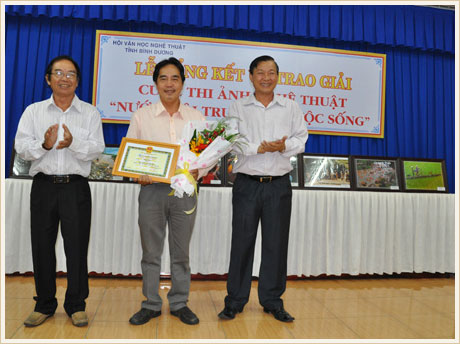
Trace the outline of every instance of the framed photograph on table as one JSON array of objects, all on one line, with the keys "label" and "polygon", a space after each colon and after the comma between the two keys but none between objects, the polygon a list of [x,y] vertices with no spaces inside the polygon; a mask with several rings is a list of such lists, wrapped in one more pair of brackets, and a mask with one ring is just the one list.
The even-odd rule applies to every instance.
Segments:
[{"label": "framed photograph on table", "polygon": [[225,185],[228,186],[233,186],[234,181],[236,177],[236,173],[233,173],[233,168],[235,164],[238,160],[238,156],[235,153],[231,152],[225,156]]},{"label": "framed photograph on table", "polygon": [[403,191],[428,192],[436,192],[447,193],[448,191],[447,176],[445,166],[445,161],[440,159],[414,159],[406,158],[401,160],[403,180]]},{"label": "framed photograph on table", "polygon": [[112,173],[114,165],[119,149],[119,145],[106,145],[104,150],[97,158],[92,161],[91,166],[91,171],[88,177],[89,181],[114,181],[118,182],[123,181],[123,176],[113,175]]},{"label": "framed photograph on table", "polygon": [[340,155],[326,155],[303,153],[301,156],[302,180],[302,186],[306,188],[316,188],[320,189],[324,188],[331,189],[351,189],[351,183],[349,163],[349,157]]},{"label": "framed photograph on table", "polygon": [[209,171],[207,175],[204,176],[200,179],[199,184],[201,186],[224,186],[225,184],[225,172],[224,174],[225,159],[223,156],[214,167]]},{"label": "framed photograph on table", "polygon": [[388,158],[374,157],[354,156],[352,160],[354,184],[357,190],[374,191],[401,191],[400,178],[400,168],[397,158]]},{"label": "framed photograph on table", "polygon": [[154,181],[166,183],[170,183],[176,169],[180,149],[179,145],[150,141],[134,139],[123,137],[114,165],[112,174],[115,175],[132,178],[138,178],[142,175],[149,175]]},{"label": "framed photograph on table", "polygon": [[31,166],[31,161],[27,161],[21,158],[16,152],[14,148],[13,149],[11,157],[10,168],[9,177],[14,178],[20,178],[29,179],[33,178],[29,175],[29,171]]},{"label": "framed photograph on table", "polygon": [[297,155],[290,158],[290,162],[293,169],[290,171],[289,176],[292,187],[297,188],[299,187],[299,170],[298,155]]}]

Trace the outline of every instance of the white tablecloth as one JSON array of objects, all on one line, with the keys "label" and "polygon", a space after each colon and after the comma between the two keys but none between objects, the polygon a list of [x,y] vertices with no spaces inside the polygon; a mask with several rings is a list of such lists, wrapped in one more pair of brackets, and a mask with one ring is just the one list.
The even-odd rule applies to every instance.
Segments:
[{"label": "white tablecloth", "polygon": [[[318,190],[294,190],[289,246],[288,275],[306,276],[352,274],[373,274],[411,272],[455,272],[455,195],[449,194],[332,191]],[[134,184],[90,182],[93,201],[91,234],[88,259],[89,271],[110,274],[140,274],[141,248],[137,219],[139,186]],[[231,188],[210,188],[201,187],[196,223],[191,243],[190,254],[192,274],[224,274],[228,272],[231,236]],[[6,179],[5,187],[5,273],[32,271],[29,199],[32,180]],[[56,250],[57,258],[57,271],[66,271],[65,259],[62,241],[59,234]],[[162,262],[162,272],[169,274],[169,247],[166,239]],[[258,276],[260,261],[260,237],[257,238],[253,275]]]}]

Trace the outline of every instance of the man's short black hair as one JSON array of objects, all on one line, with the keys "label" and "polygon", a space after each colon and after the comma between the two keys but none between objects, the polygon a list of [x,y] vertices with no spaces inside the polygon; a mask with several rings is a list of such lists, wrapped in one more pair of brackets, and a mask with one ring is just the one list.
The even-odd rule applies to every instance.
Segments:
[{"label": "man's short black hair", "polygon": [[254,70],[255,70],[260,62],[271,61],[272,61],[275,63],[276,69],[277,74],[279,74],[279,69],[278,65],[272,56],[264,55],[258,57],[251,62],[249,70],[250,74],[253,75]]},{"label": "man's short black hair", "polygon": [[158,79],[161,68],[162,68],[168,65],[172,65],[176,66],[180,73],[181,78],[183,84],[185,81],[185,70],[181,62],[177,59],[173,57],[168,58],[170,59],[163,60],[157,64],[156,64],[153,75],[153,80],[156,85]]},{"label": "man's short black hair", "polygon": [[56,62],[58,62],[62,60],[67,60],[71,62],[74,66],[76,70],[77,81],[80,81],[81,77],[81,72],[79,66],[73,58],[67,55],[61,55],[57,57],[56,57],[50,61],[46,69],[46,73],[45,74],[47,77],[48,81],[50,80],[53,66]]}]

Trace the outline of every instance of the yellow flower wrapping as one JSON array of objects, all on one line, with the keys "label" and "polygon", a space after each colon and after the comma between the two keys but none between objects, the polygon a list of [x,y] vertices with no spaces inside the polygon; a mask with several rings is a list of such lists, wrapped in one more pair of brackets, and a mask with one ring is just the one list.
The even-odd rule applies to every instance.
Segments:
[{"label": "yellow flower wrapping", "polygon": [[[182,169],[176,169],[175,174],[175,175],[184,174],[189,182],[194,186],[194,192],[191,196],[195,194],[197,195],[197,185],[196,181],[190,173],[189,170],[189,164],[190,163],[186,162],[184,164],[184,168]],[[187,214],[192,214],[196,209],[196,204],[195,202],[195,206],[191,209],[187,211],[183,211]],[[174,190],[170,192],[169,196],[174,196]]]}]

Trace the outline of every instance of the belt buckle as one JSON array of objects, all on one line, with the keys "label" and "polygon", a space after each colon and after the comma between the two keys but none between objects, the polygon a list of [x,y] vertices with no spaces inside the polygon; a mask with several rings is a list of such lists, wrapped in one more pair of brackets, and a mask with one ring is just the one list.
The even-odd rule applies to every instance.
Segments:
[{"label": "belt buckle", "polygon": [[260,177],[259,182],[262,183],[268,183],[272,181],[272,176],[262,176],[264,177]]},{"label": "belt buckle", "polygon": [[55,175],[53,179],[53,183],[59,183],[57,184],[64,183],[69,183],[70,181],[70,176],[68,175],[59,176]]}]

